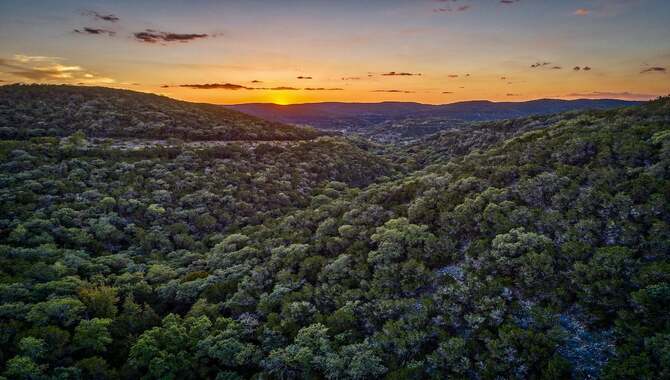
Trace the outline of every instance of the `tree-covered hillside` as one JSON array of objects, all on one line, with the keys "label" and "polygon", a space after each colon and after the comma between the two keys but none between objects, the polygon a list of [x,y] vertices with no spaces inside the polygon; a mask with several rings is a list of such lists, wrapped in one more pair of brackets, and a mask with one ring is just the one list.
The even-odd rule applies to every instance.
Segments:
[{"label": "tree-covered hillside", "polygon": [[8,379],[448,379],[658,379],[670,378],[670,98],[637,107],[481,124],[438,135],[413,145],[381,148],[363,141],[329,137],[283,146],[268,144],[196,148],[183,145],[123,151],[105,146],[81,148],[81,135],[66,139],[38,138],[1,141],[0,190],[0,374]]},{"label": "tree-covered hillside", "polygon": [[299,140],[312,139],[323,134],[308,128],[300,128],[267,121],[216,105],[184,102],[153,94],[99,87],[31,85],[0,85],[0,137],[6,139],[22,139],[40,136],[66,136],[80,130],[91,137],[137,137],[155,139],[179,139],[191,141],[204,140]]}]

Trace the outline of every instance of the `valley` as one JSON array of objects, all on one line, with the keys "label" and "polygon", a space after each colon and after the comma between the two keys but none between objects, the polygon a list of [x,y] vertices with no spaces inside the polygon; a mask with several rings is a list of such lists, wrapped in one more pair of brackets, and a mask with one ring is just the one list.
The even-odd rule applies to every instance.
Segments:
[{"label": "valley", "polygon": [[337,104],[287,106],[276,112],[263,105],[232,107],[255,116],[212,105],[190,103],[137,92],[74,86],[0,86],[0,374],[8,379],[142,378],[147,379],[446,379],[653,379],[669,375],[670,332],[670,97],[637,104],[620,101],[533,102],[524,104],[475,103],[450,106],[400,105],[357,106]]}]

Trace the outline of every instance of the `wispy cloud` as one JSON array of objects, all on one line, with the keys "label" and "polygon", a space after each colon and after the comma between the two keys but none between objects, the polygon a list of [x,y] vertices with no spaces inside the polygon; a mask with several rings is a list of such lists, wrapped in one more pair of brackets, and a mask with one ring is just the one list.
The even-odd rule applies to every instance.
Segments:
[{"label": "wispy cloud", "polygon": [[552,64],[550,63],[552,62],[537,62],[530,65],[530,68],[537,68],[546,67]]},{"label": "wispy cloud", "polygon": [[309,80],[313,79],[312,76],[299,76],[297,77],[296,78],[296,79],[303,80]]},{"label": "wispy cloud", "polygon": [[90,10],[86,10],[82,12],[82,15],[90,16],[97,20],[105,21],[110,22],[117,22],[121,19],[119,17],[113,14],[104,14],[94,11]]},{"label": "wispy cloud", "polygon": [[42,56],[31,56],[19,54],[15,54],[14,56],[13,54],[13,60],[21,63],[38,62],[51,62],[63,60],[64,59],[60,57]]},{"label": "wispy cloud", "polygon": [[448,7],[435,8],[434,7],[433,12],[438,13],[446,13],[459,12],[463,12],[468,10],[472,8],[470,5],[460,5],[462,6],[452,7],[448,6]]},{"label": "wispy cloud", "polygon": [[116,82],[110,78],[99,76],[86,70],[79,65],[71,65],[63,64],[63,58],[58,57],[36,56],[32,56],[17,54],[9,59],[0,58],[0,67],[5,69],[5,72],[13,76],[35,82],[75,83],[92,84],[96,83],[101,84],[108,84]]},{"label": "wispy cloud", "polygon": [[74,29],[74,32],[80,34],[101,35],[107,35],[111,37],[112,37],[116,34],[114,31],[107,29],[99,28],[83,27],[85,28],[78,29]]}]

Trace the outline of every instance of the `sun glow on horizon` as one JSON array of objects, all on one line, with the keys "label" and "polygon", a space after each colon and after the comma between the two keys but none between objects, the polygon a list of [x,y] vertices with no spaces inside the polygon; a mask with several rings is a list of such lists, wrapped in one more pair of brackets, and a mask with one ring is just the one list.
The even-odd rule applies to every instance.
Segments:
[{"label": "sun glow on horizon", "polygon": [[275,94],[273,94],[271,102],[278,105],[285,105],[294,104],[295,102],[295,98],[294,100],[292,95],[284,91],[280,91],[279,93]]}]

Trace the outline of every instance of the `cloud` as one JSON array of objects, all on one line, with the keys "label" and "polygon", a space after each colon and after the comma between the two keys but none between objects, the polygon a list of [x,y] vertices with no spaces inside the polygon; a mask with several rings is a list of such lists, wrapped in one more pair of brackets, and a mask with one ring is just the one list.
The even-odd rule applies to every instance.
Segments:
[{"label": "cloud", "polygon": [[258,88],[264,90],[281,91],[286,91],[284,90],[292,91],[296,91],[301,89],[299,88],[292,87],[286,86],[278,86],[280,87],[264,88]]},{"label": "cloud", "polygon": [[558,65],[554,66],[550,69],[555,70],[560,70],[563,68],[560,66],[556,66]]},{"label": "cloud", "polygon": [[535,63],[530,65],[530,68],[536,68],[549,66],[552,63],[548,62],[537,62]]},{"label": "cloud", "polygon": [[370,92],[387,93],[402,93],[407,94],[414,93],[414,91],[400,90],[394,89],[390,89],[392,90],[374,90]]},{"label": "cloud", "polygon": [[13,55],[13,60],[14,60],[21,63],[36,62],[50,62],[63,60],[64,59],[59,57],[41,56],[30,56],[18,54]]},{"label": "cloud", "polygon": [[519,2],[519,0],[500,0],[500,3],[505,4],[507,5],[512,4]]},{"label": "cloud", "polygon": [[650,67],[645,69],[644,69],[640,72],[641,74],[652,73],[666,73],[667,71],[668,70],[664,67]]},{"label": "cloud", "polygon": [[[216,89],[223,90],[230,90],[234,91],[241,90],[256,90],[279,91],[297,91],[302,89],[300,88],[286,86],[270,87],[249,87],[247,86],[229,83],[206,83],[204,84],[183,84],[171,86],[169,85],[162,85],[161,88],[166,88],[175,87],[195,89],[204,90],[212,90]],[[306,88],[303,90],[308,90],[312,91],[317,90],[340,90],[342,89],[328,88]]]},{"label": "cloud", "polygon": [[507,93],[506,96],[509,97],[513,97],[520,96],[520,94],[512,93]]},{"label": "cloud", "polygon": [[362,78],[358,77],[342,77],[341,80],[346,81],[359,80]]},{"label": "cloud", "polygon": [[449,73],[448,78],[457,78],[460,76],[457,74],[450,74]]},{"label": "cloud", "polygon": [[262,81],[258,80],[252,80],[251,83],[264,83]]},{"label": "cloud", "polygon": [[113,31],[107,29],[97,28],[85,27],[81,29],[74,29],[74,32],[79,34],[83,34],[100,35],[105,34],[111,37],[117,34]]},{"label": "cloud", "polygon": [[102,14],[95,11],[89,10],[87,10],[82,12],[83,15],[90,16],[97,20],[100,20],[110,22],[117,22],[121,19],[119,17],[113,14]]},{"label": "cloud", "polygon": [[244,86],[235,84],[227,83],[208,83],[206,84],[182,84],[177,86],[184,88],[201,89],[215,89],[236,90],[253,90],[254,88]]},{"label": "cloud", "polygon": [[447,91],[443,91],[442,94],[452,94],[455,92]]},{"label": "cloud", "polygon": [[207,38],[211,36],[208,34],[184,33],[175,33],[158,31],[151,29],[146,29],[144,32],[138,32],[133,34],[136,39],[141,42],[154,44],[157,43],[167,43],[174,42],[185,43],[200,39]]},{"label": "cloud", "polygon": [[5,73],[21,78],[36,82],[77,83],[93,84],[98,83],[107,84],[116,82],[113,79],[96,75],[87,71],[82,67],[78,65],[67,65],[60,63],[64,59],[57,57],[35,56],[30,56],[17,54],[11,59],[6,59],[0,58],[0,67],[7,69]]},{"label": "cloud", "polygon": [[621,92],[592,91],[594,92],[575,92],[567,94],[566,97],[570,97],[572,98],[576,97],[585,98],[596,98],[600,99],[605,98],[615,98],[633,100],[648,100],[653,99],[657,97],[657,95],[646,94],[636,93],[632,93],[627,91]]},{"label": "cloud", "polygon": [[314,79],[310,76],[299,76],[297,77],[296,78],[296,79],[303,80],[309,80]]},{"label": "cloud", "polygon": [[302,90],[309,91],[341,91],[344,89],[342,88],[327,88],[320,87],[316,88],[305,88]]},{"label": "cloud", "polygon": [[[446,4],[442,7],[434,8],[433,11],[435,13],[448,12],[446,13],[455,12],[461,12],[466,11],[472,8],[470,4],[461,4],[463,5],[454,4],[452,5]],[[436,2],[443,3],[456,3],[460,0],[436,0]]]},{"label": "cloud", "polygon": [[635,8],[640,6],[643,2],[642,0],[590,0],[590,8],[579,8],[572,13],[577,16],[586,16],[588,15],[602,17],[614,17],[628,12]]},{"label": "cloud", "polygon": [[573,70],[576,71],[580,71],[581,69],[581,67],[580,66],[577,66],[573,67]]},{"label": "cloud", "polygon": [[433,11],[435,13],[443,13],[462,12],[471,9],[471,5],[463,5],[455,8],[450,7],[450,6],[438,8],[434,8]]},{"label": "cloud", "polygon": [[420,76],[423,74],[419,73],[400,72],[390,71],[392,72],[389,72],[381,74],[383,76]]}]

